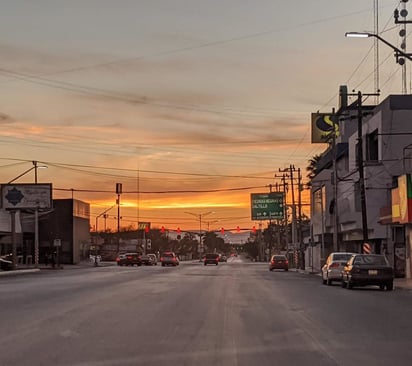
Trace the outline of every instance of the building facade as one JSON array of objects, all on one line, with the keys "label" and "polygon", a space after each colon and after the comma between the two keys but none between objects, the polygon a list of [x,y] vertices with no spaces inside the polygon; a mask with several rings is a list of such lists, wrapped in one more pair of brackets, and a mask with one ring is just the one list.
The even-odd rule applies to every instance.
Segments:
[{"label": "building facade", "polygon": [[398,187],[398,177],[412,172],[412,95],[391,95],[377,106],[363,106],[359,99],[350,105],[344,103],[335,116],[339,129],[318,162],[315,175],[311,182],[311,198],[312,236],[305,241],[312,243],[312,252],[319,257],[314,262],[321,266],[324,259],[331,251],[348,251],[360,253],[366,250],[376,253],[385,253],[395,266],[398,277],[411,277],[409,222],[398,223],[392,212],[392,191]]}]

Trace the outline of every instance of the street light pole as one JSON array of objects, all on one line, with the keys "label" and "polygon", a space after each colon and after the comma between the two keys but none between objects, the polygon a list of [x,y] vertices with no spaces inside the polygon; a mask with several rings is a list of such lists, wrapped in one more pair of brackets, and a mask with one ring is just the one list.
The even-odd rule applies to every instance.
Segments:
[{"label": "street light pole", "polygon": [[374,37],[388,46],[394,50],[395,52],[396,61],[400,64],[402,65],[405,61],[401,59],[398,57],[401,56],[409,60],[410,61],[412,61],[412,57],[408,54],[404,52],[384,39],[377,34],[372,33],[368,32],[346,32],[344,37],[355,38],[363,38]]}]

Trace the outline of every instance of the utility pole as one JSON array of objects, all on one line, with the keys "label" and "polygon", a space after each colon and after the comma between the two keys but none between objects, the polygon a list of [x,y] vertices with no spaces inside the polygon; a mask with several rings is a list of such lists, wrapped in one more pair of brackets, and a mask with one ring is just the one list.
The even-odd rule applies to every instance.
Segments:
[{"label": "utility pole", "polygon": [[339,232],[339,225],[338,202],[338,186],[337,151],[336,135],[337,133],[335,113],[335,108],[332,111],[332,116],[335,116],[332,118],[333,124],[332,138],[333,160],[333,200],[334,204],[333,215],[333,251],[336,252],[340,250],[339,239],[338,230]]},{"label": "utility pole", "polygon": [[303,244],[302,225],[302,200],[301,196],[302,188],[302,180],[301,169],[299,168],[297,169],[298,175],[298,239],[301,252],[301,269],[305,269],[304,256]]},{"label": "utility pole", "polygon": [[[294,165],[290,165],[289,168],[283,169],[284,170],[279,169],[280,172],[288,172],[288,176],[290,180],[291,187],[292,209],[292,242],[293,248],[296,252],[297,248],[297,220],[296,209],[295,196],[294,177],[293,175],[295,171],[295,169]],[[296,258],[295,256],[295,260],[296,262]]]},{"label": "utility pole", "polygon": [[359,182],[361,201],[362,223],[363,243],[368,243],[368,233],[367,210],[366,205],[365,182],[364,173],[363,152],[363,148],[362,125],[363,121],[362,102],[362,94],[359,90],[357,95],[358,99],[357,103],[358,109],[358,150],[357,154],[359,177]]},{"label": "utility pole", "polygon": [[[293,172],[295,171],[295,167],[292,165],[290,165],[289,168],[283,169],[279,169],[279,173],[280,172],[288,173],[288,176],[290,180],[291,191],[292,203],[292,245],[294,250],[296,250],[297,237],[296,216],[295,192],[294,181]],[[297,262],[296,257],[294,257],[294,261]],[[296,265],[297,267],[297,263],[295,263]]]},{"label": "utility pole", "polygon": [[356,155],[357,159],[357,165],[359,177],[359,185],[361,205],[362,225],[362,235],[363,243],[369,243],[368,232],[368,225],[367,214],[365,182],[364,168],[363,149],[363,144],[362,127],[363,121],[362,98],[364,96],[375,96],[380,94],[378,93],[363,94],[359,91],[355,94],[349,94],[357,97],[357,110],[358,114],[357,137],[358,143]]},{"label": "utility pole", "polygon": [[117,227],[118,245],[118,253],[120,249],[120,196],[122,193],[122,183],[116,183],[116,190],[117,198],[116,202],[117,204]]},{"label": "utility pole", "polygon": [[277,181],[275,185],[276,192],[281,192],[281,188],[283,191],[283,220],[277,219],[277,252],[280,252],[282,248],[282,241],[281,228],[283,227],[285,241],[287,246],[286,245],[287,254],[289,254],[289,242],[287,232],[287,192],[288,186],[286,180],[287,175],[285,174],[279,176],[275,174],[274,178],[280,178],[282,182],[280,185]]}]

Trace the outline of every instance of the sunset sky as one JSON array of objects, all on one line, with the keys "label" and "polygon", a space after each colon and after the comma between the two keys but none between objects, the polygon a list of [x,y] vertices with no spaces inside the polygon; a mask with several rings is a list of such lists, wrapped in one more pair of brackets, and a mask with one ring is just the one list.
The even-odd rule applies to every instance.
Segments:
[{"label": "sunset sky", "polygon": [[[269,192],[269,185],[279,183],[279,171],[293,165],[300,168],[305,182],[308,160],[325,149],[325,145],[310,143],[310,114],[317,111],[329,112],[338,106],[339,84],[365,93],[374,92],[373,39],[349,39],[344,36],[347,31],[373,31],[373,0],[315,0],[311,1],[243,0],[35,0],[2,0],[0,16],[0,124],[0,175],[4,184],[32,167],[32,160],[49,168],[38,170],[38,182],[53,183],[53,198],[75,198],[91,203],[91,226],[116,228],[117,223],[115,183],[122,183],[121,208],[121,227],[136,225],[138,221],[149,222],[155,227],[198,229],[201,214],[204,229],[234,228],[238,226],[246,229],[259,224],[250,218],[250,193]],[[380,86],[383,96],[402,93],[401,68],[396,64],[391,50],[380,44]],[[400,1],[379,0],[379,15],[382,37],[396,45],[400,42],[398,29],[394,27],[393,12]],[[35,181],[32,170],[15,182],[22,183]],[[309,212],[308,194],[303,193],[304,212]],[[109,216],[105,224],[101,214],[107,210]]]}]

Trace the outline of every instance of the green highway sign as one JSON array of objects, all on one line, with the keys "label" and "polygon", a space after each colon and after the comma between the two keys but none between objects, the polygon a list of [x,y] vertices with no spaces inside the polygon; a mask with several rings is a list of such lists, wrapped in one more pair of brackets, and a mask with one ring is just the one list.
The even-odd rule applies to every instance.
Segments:
[{"label": "green highway sign", "polygon": [[280,192],[273,192],[269,193],[259,193],[251,194],[251,216],[252,220],[259,220],[284,219],[284,193]]}]

